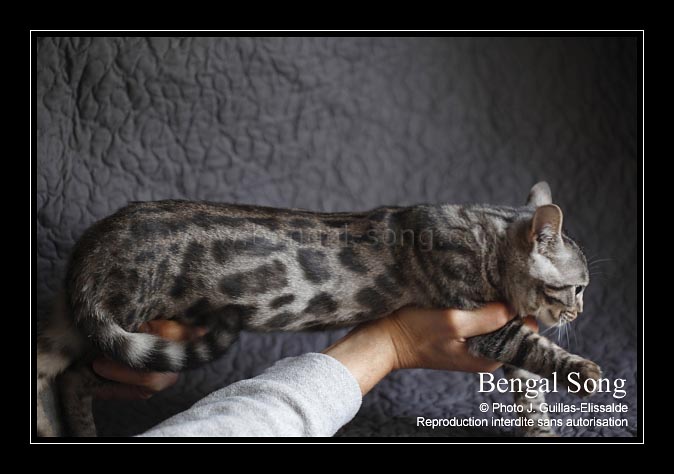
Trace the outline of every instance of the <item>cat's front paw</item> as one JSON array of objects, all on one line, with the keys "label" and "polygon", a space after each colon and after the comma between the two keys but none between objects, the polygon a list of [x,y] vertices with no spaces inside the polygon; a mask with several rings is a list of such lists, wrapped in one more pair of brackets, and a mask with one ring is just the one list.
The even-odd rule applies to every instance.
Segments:
[{"label": "cat's front paw", "polygon": [[566,376],[566,384],[568,391],[581,397],[591,396],[598,387],[598,382],[602,375],[600,367],[593,362],[582,358],[578,358],[569,365]]}]

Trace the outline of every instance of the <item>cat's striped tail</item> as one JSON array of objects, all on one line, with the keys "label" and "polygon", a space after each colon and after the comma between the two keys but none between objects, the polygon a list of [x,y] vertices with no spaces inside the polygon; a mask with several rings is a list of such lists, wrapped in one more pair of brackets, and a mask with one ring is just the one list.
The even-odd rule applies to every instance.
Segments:
[{"label": "cat's striped tail", "polygon": [[232,331],[226,328],[216,327],[205,335],[195,340],[181,342],[167,340],[153,334],[129,332],[124,329],[113,320],[108,319],[102,320],[92,318],[81,324],[82,329],[90,336],[90,341],[100,350],[114,360],[129,366],[135,369],[162,372],[176,372],[211,361],[228,349],[238,336],[238,331]]}]

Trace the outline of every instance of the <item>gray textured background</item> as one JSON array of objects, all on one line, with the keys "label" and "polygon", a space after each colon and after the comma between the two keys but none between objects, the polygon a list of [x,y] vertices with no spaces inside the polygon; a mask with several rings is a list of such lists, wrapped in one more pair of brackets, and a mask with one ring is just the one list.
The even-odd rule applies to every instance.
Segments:
[{"label": "gray textured background", "polygon": [[[298,207],[322,211],[365,210],[379,205],[448,202],[523,203],[530,186],[539,179],[549,180],[555,200],[565,212],[567,230],[582,243],[590,258],[611,259],[596,266],[576,334],[562,344],[598,362],[608,376],[628,378],[629,428],[562,428],[563,435],[628,436],[636,434],[638,99],[638,40],[634,38],[548,39],[488,38],[285,38],[173,38],[40,38],[37,53],[37,129],[38,293],[40,314],[59,285],[72,244],[89,225],[132,200],[179,198]],[[99,402],[95,412],[102,435],[134,435],[180,410],[216,388],[259,373],[279,358],[322,349],[342,333],[245,335],[227,355],[208,366],[186,373],[177,386],[146,402]],[[476,375],[419,370],[393,373],[366,397],[360,413],[341,435],[508,435],[508,430],[424,430],[416,428],[413,418],[478,415],[478,402],[508,399],[477,394]],[[572,401],[573,397],[561,392],[550,399]],[[594,400],[614,401],[604,393]]]}]

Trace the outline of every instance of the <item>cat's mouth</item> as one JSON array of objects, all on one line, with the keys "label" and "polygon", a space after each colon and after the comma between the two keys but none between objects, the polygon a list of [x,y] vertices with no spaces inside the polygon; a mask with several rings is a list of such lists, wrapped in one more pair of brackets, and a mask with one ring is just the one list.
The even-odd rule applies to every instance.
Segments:
[{"label": "cat's mouth", "polygon": [[569,311],[565,311],[561,313],[560,312],[559,320],[561,324],[565,324],[569,323],[573,321],[577,318],[577,313]]},{"label": "cat's mouth", "polygon": [[563,325],[573,322],[577,317],[577,312],[560,310],[554,310],[550,308],[545,308],[540,310],[536,314],[536,319],[544,324],[544,325],[549,326]]}]

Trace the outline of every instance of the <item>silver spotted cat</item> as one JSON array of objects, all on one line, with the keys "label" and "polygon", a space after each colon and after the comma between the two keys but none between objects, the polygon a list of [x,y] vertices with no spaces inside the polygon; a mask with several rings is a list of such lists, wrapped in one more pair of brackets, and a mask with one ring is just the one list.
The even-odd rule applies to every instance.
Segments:
[{"label": "silver spotted cat", "polygon": [[[533,315],[546,324],[570,323],[583,310],[583,295],[589,280],[586,260],[579,246],[562,232],[562,211],[552,203],[549,186],[542,181],[531,189],[527,205],[519,208],[484,205],[424,205],[380,208],[360,213],[323,213],[252,206],[183,201],[135,202],[91,226],[76,244],[67,273],[63,295],[50,319],[38,328],[38,393],[59,374],[60,395],[71,436],[96,436],[91,407],[93,389],[103,382],[90,370],[90,360],[101,354],[140,370],[177,371],[209,362],[230,348],[240,331],[293,331],[349,326],[381,317],[409,304],[420,307],[474,309],[493,301],[506,301],[521,315]],[[598,365],[568,352],[523,325],[521,316],[495,332],[468,340],[473,353],[504,362],[508,378],[548,377],[555,371],[563,381],[570,372],[578,372],[581,381],[601,377]],[[136,330],[142,323],[157,319],[168,319],[208,328],[207,334],[194,342],[172,342]],[[537,422],[547,417],[539,409],[524,415],[537,421],[524,435],[553,436],[552,430]],[[38,402],[38,434],[47,436],[55,434]],[[516,395],[516,402],[537,407],[544,401],[542,394],[533,401]]]}]

